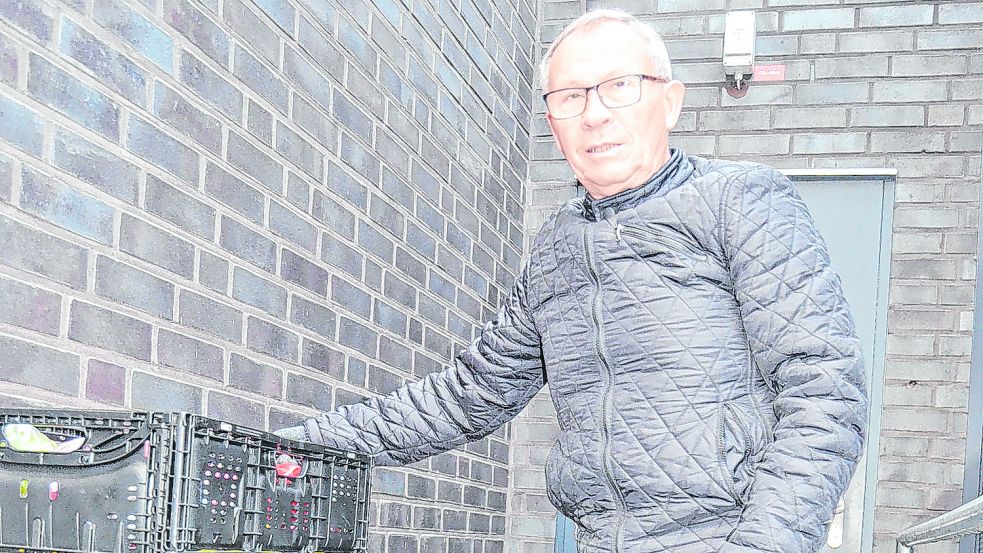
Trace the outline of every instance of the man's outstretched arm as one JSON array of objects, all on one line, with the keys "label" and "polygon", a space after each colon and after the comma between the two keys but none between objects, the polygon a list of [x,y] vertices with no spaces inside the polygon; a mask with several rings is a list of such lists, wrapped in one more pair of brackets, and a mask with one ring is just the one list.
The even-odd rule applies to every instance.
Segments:
[{"label": "man's outstretched arm", "polygon": [[776,395],[773,406],[777,419],[771,443],[756,466],[754,479],[738,524],[721,553],[736,552],[813,553],[822,547],[836,503],[845,491],[863,451],[867,417],[867,401],[861,348],[838,277],[831,269],[826,248],[806,208],[786,178],[772,169],[762,168],[736,178],[724,200],[722,238],[755,365]]},{"label": "man's outstretched arm", "polygon": [[302,426],[284,429],[276,433],[282,436],[372,455],[378,465],[408,464],[484,437],[516,415],[544,385],[540,341],[530,316],[525,285],[526,271],[524,271],[493,320],[486,324],[478,338],[459,354],[453,365],[382,397],[370,398],[359,404],[343,406],[308,420]]}]

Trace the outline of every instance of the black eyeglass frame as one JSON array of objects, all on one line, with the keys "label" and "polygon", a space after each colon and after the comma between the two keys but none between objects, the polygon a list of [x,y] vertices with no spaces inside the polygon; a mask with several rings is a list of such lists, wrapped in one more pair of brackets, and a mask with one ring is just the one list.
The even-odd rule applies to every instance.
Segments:
[{"label": "black eyeglass frame", "polygon": [[[553,119],[558,120],[572,119],[583,114],[587,106],[587,97],[592,89],[598,92],[598,98],[604,106],[610,109],[618,109],[636,104],[641,100],[641,86],[639,89],[639,98],[630,103],[617,106],[609,106],[599,91],[599,87],[611,82],[628,77],[637,77],[642,81],[646,80],[663,83],[668,83],[670,79],[644,74],[627,74],[608,79],[589,87],[571,87],[553,90],[542,95],[543,101],[545,102],[547,109]],[[572,90],[583,90],[585,98],[583,109],[576,114],[564,117],[557,117],[550,112],[548,97],[556,93],[563,92]]]}]

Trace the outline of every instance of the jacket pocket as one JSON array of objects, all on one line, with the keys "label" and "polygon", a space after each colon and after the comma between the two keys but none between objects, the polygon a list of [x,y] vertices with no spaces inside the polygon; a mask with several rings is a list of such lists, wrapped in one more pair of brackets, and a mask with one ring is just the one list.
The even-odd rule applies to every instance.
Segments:
[{"label": "jacket pocket", "polygon": [[718,416],[717,438],[717,452],[725,483],[734,501],[743,506],[754,474],[754,459],[760,448],[751,427],[748,416],[740,406],[734,402],[725,402],[720,404]]}]

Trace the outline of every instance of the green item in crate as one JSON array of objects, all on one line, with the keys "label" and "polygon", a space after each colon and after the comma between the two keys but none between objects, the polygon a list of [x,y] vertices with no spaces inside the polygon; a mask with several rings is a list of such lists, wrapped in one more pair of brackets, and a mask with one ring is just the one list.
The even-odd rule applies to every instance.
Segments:
[{"label": "green item in crate", "polygon": [[45,453],[69,453],[77,450],[85,443],[85,437],[81,436],[74,437],[60,442],[53,440],[33,425],[24,423],[10,423],[3,426],[3,437],[8,446],[15,451]]}]

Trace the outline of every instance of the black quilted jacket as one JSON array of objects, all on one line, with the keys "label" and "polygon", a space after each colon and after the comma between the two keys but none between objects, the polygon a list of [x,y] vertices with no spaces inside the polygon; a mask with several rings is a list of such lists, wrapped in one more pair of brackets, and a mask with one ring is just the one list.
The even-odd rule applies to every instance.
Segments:
[{"label": "black quilted jacket", "polygon": [[572,200],[543,226],[511,294],[496,316],[453,366],[384,397],[341,408],[308,421],[304,428],[310,440],[374,455],[380,464],[406,464],[482,437],[515,416],[547,381],[562,432],[546,463],[548,495],[558,509],[577,522],[580,552],[818,552],[835,504],[845,490],[862,452],[867,406],[860,348],[837,275],[830,269],[826,248],[804,205],[786,178],[768,166],[690,158],[675,149],[669,162],[646,185],[597,202]]}]

